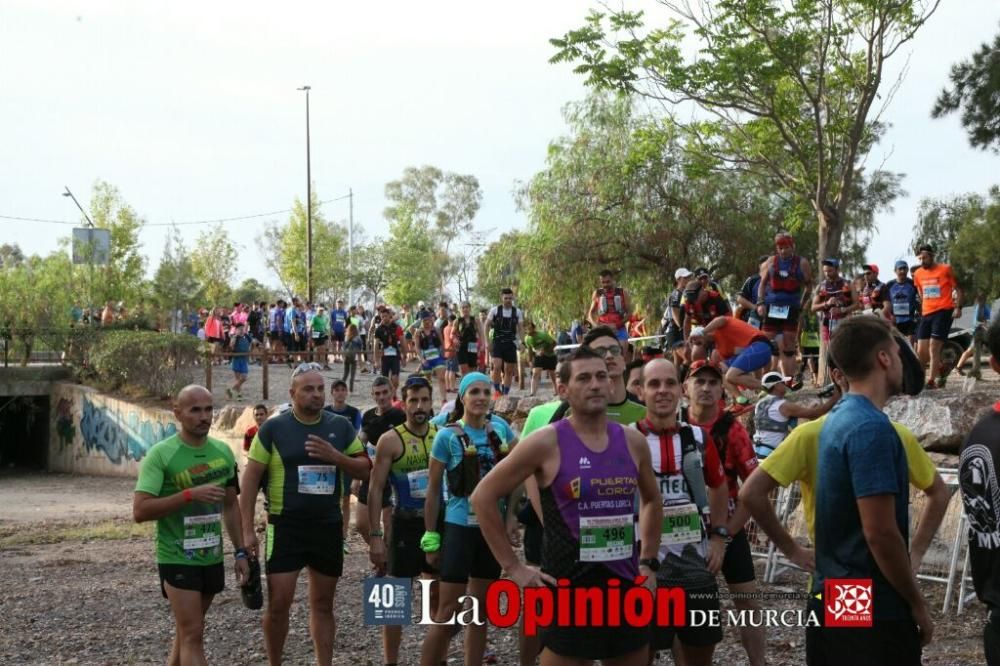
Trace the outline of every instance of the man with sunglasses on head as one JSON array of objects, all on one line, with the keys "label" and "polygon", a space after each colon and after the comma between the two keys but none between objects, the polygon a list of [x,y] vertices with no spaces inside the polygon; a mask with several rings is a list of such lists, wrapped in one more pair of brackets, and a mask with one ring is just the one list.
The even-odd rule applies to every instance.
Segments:
[{"label": "man with sunglasses on head", "polygon": [[[406,421],[383,434],[378,440],[368,496],[369,522],[378,525],[382,512],[383,489],[390,488],[396,497],[392,520],[391,537],[386,537],[379,528],[370,530],[369,555],[377,575],[407,578],[423,577],[433,579],[436,572],[427,562],[420,544],[425,529],[424,508],[428,485],[430,453],[438,428],[429,422],[432,411],[432,387],[427,378],[414,374],[403,384],[402,393]],[[383,626],[383,664],[393,666],[398,662],[402,626]],[[436,599],[432,599],[430,606],[436,609]]]},{"label": "man with sunglasses on head", "polygon": [[[344,474],[366,478],[370,463],[354,428],[347,419],[324,410],[325,388],[320,364],[304,362],[293,370],[290,387],[291,409],[264,422],[258,431],[251,446],[243,479],[246,488],[257,488],[264,471],[268,473],[268,517],[266,546],[264,553],[268,594],[267,608],[262,621],[268,662],[273,666],[281,665],[284,645],[288,634],[289,614],[301,570],[308,567],[309,581],[310,630],[318,665],[332,664],[336,624],[333,607],[337,584],[343,572],[343,532],[340,496],[344,485]],[[240,500],[245,545],[256,557],[259,545],[254,523],[256,493],[243,493]]]}]

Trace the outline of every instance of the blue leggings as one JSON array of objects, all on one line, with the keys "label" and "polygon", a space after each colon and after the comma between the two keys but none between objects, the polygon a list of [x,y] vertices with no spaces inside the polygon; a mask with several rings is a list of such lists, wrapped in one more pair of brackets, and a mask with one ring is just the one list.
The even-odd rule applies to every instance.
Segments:
[{"label": "blue leggings", "polygon": [[728,363],[730,368],[736,368],[745,373],[751,373],[770,364],[772,356],[772,349],[770,343],[764,341],[758,340],[746,348]]}]

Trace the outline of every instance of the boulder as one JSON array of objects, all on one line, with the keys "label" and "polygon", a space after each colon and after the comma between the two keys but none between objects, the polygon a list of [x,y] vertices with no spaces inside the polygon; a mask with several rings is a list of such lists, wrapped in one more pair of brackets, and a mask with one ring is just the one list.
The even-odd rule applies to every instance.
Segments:
[{"label": "boulder", "polygon": [[974,425],[992,406],[996,399],[996,393],[983,390],[966,391],[948,388],[926,391],[915,397],[902,396],[892,399],[886,406],[884,411],[890,418],[907,426],[916,436],[926,451],[957,455],[962,442]]},{"label": "boulder", "polygon": [[253,416],[253,407],[244,405],[227,405],[220,410],[216,414],[213,425],[213,429],[228,431],[236,431],[241,434],[254,423]]},{"label": "boulder", "polygon": [[520,399],[517,397],[508,395],[500,398],[494,405],[494,412],[502,417],[509,422],[513,419],[516,414],[518,405]]},{"label": "boulder", "polygon": [[532,409],[537,406],[552,401],[553,398],[530,397],[524,397],[519,400],[516,407],[516,414],[525,418]]}]

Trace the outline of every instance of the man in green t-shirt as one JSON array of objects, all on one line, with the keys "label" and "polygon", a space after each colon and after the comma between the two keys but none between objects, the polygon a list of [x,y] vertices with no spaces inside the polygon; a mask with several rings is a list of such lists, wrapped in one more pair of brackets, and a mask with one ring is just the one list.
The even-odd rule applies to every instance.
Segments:
[{"label": "man in green t-shirt", "polygon": [[[268,593],[267,608],[263,621],[266,653],[271,664],[280,664],[288,629],[290,610],[301,570],[308,567],[309,581],[310,628],[318,664],[331,664],[336,627],[333,605],[337,584],[343,570],[343,529],[340,499],[346,473],[355,478],[367,478],[370,468],[370,462],[353,426],[345,417],[323,410],[326,393],[320,364],[304,362],[293,370],[290,391],[292,408],[264,422],[252,442],[242,482],[246,488],[258,488],[265,470],[268,474],[267,495],[269,501],[265,555]],[[249,550],[256,555],[259,545],[254,525],[255,495],[249,493],[241,498],[244,540]]]},{"label": "man in green t-shirt", "polygon": [[556,384],[556,376],[555,372],[557,359],[554,349],[556,342],[552,335],[544,331],[539,331],[533,321],[527,321],[526,326],[527,335],[524,340],[525,346],[530,352],[532,357],[532,370],[530,395],[535,396],[542,372],[546,370],[554,392]]},{"label": "man in green t-shirt", "polygon": [[136,522],[156,521],[156,554],[163,596],[169,600],[176,627],[175,637],[168,664],[207,664],[204,649],[204,617],[215,595],[225,587],[222,529],[223,523],[235,548],[237,581],[241,586],[248,578],[247,552],[243,547],[235,458],[226,443],[208,437],[213,415],[213,395],[204,387],[193,385],[179,391],[174,406],[174,414],[181,426],[178,433],[154,445],[143,460],[134,495],[133,512]]}]

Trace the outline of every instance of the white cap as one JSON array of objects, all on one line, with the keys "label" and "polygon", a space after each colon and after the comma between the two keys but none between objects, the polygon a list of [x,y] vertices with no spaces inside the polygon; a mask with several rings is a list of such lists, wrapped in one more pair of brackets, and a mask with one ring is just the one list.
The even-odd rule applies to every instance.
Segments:
[{"label": "white cap", "polygon": [[425,306],[425,305],[424,301],[419,301],[417,305],[418,308],[424,308]]},{"label": "white cap", "polygon": [[689,338],[694,337],[704,337],[705,333],[705,327],[699,326],[691,329],[689,334]]},{"label": "white cap", "polygon": [[679,279],[691,276],[693,274],[686,268],[682,267],[677,269],[674,274],[675,279]]},{"label": "white cap", "polygon": [[767,373],[762,377],[761,382],[762,385],[765,389],[769,390],[780,383],[786,383],[792,380],[792,377],[784,376],[781,373],[772,371]]}]

